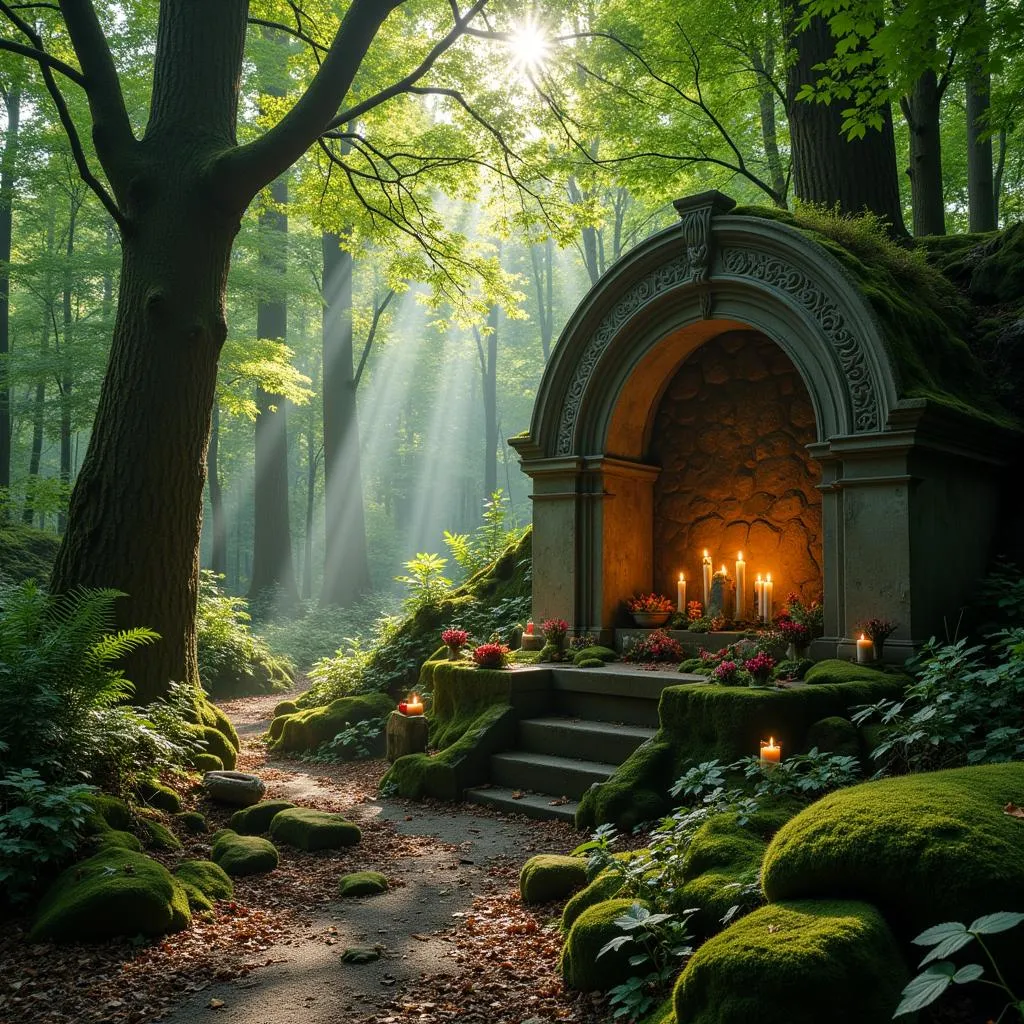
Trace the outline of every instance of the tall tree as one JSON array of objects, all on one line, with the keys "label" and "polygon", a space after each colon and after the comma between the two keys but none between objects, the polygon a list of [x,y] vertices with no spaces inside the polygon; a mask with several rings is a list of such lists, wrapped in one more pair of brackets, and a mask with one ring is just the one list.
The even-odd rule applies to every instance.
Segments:
[{"label": "tall tree", "polygon": [[12,426],[8,362],[10,354],[10,273],[12,238],[14,186],[18,154],[22,95],[20,82],[16,81],[0,90],[6,111],[6,124],[2,157],[0,157],[0,521],[7,516],[5,497],[11,482],[11,456]]},{"label": "tall tree", "polygon": [[997,225],[995,192],[993,178],[993,149],[989,113],[991,105],[991,78],[987,40],[988,33],[982,27],[987,21],[986,0],[971,0],[970,22],[979,41],[976,48],[968,57],[969,65],[966,86],[967,160],[969,231],[976,232],[996,230]]}]

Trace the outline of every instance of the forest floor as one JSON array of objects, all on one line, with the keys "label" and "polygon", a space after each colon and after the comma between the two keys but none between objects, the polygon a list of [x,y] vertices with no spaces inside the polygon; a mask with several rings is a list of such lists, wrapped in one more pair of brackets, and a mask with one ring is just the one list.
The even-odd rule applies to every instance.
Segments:
[{"label": "forest floor", "polygon": [[[259,773],[268,784],[267,798],[286,798],[305,806],[343,812],[363,830],[357,847],[311,854],[280,847],[281,865],[270,874],[236,879],[234,901],[219,903],[211,920],[197,917],[191,929],[146,946],[124,942],[93,946],[28,945],[17,922],[0,937],[0,1024],[139,1024],[157,1019],[179,1024],[220,1021],[224,1024],[398,1024],[456,1020],[470,1024],[592,1024],[608,1017],[604,999],[564,991],[556,964],[562,941],[557,925],[560,904],[525,908],[519,900],[518,871],[523,861],[536,852],[569,852],[582,838],[565,824],[497,814],[483,808],[411,802],[379,797],[376,786],[387,766],[382,760],[333,765],[270,758],[260,738],[279,696],[242,698],[222,705],[237,726],[243,743],[238,769]],[[337,879],[353,870],[379,870],[389,879],[390,890],[382,896],[338,901]],[[365,965],[344,964],[341,953],[348,947],[376,947],[381,959]],[[195,796],[190,804],[207,815],[213,830],[225,824],[229,813]],[[209,857],[209,837],[183,837],[187,856]]]}]

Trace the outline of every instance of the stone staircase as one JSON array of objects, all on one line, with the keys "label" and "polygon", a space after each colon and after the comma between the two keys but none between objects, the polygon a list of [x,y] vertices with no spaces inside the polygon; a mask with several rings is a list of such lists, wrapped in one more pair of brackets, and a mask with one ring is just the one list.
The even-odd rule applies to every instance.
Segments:
[{"label": "stone staircase", "polygon": [[601,669],[553,668],[544,712],[519,720],[516,748],[493,754],[490,759],[490,783],[466,790],[467,801],[537,818],[557,818],[573,821],[579,800],[592,784],[606,781],[636,748],[654,735],[658,727],[658,702],[663,687],[689,681],[691,677],[618,665]]}]

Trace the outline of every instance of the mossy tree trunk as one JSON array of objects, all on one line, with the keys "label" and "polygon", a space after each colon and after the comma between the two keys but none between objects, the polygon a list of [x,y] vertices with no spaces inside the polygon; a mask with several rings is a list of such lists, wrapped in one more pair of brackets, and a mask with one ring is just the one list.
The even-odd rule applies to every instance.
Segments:
[{"label": "mossy tree trunk", "polygon": [[917,236],[945,234],[945,223],[940,126],[940,109],[944,87],[933,70],[927,70],[917,79],[908,95],[901,100],[901,107],[908,125],[910,142],[908,175],[910,180],[913,216],[913,234]]}]

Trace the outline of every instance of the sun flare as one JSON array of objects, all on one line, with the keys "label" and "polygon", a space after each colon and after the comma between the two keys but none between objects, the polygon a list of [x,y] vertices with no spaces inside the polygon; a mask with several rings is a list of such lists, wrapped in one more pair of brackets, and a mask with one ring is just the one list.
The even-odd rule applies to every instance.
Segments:
[{"label": "sun flare", "polygon": [[537,22],[531,20],[520,23],[509,35],[509,42],[513,64],[523,73],[528,74],[542,67],[549,53],[550,44],[543,29]]}]

